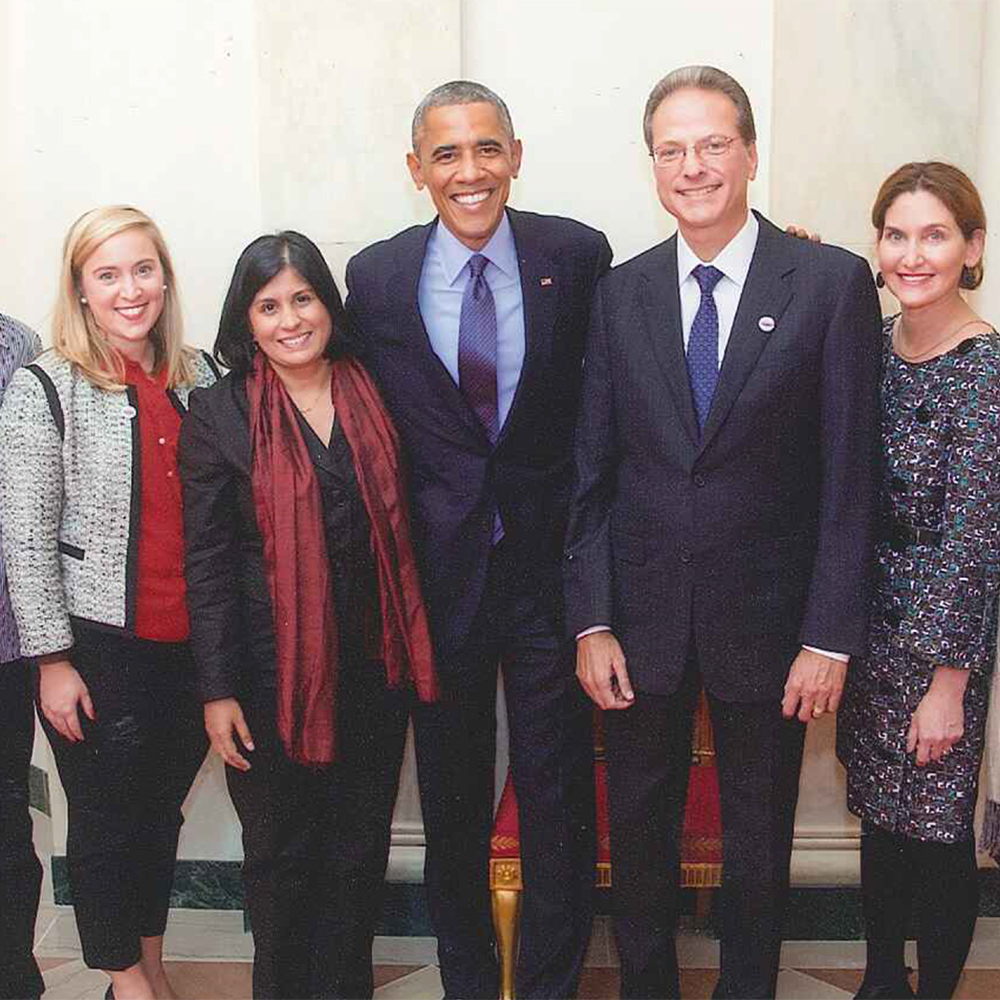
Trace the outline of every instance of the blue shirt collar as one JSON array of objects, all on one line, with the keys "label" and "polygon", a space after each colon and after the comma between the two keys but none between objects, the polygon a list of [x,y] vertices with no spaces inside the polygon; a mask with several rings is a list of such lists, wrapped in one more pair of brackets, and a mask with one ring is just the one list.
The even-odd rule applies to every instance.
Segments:
[{"label": "blue shirt collar", "polygon": [[428,241],[428,250],[434,250],[439,254],[445,276],[449,285],[453,285],[472,256],[478,252],[509,277],[516,277],[518,273],[517,264],[517,253],[512,230],[505,211],[497,229],[482,251],[474,251],[465,245],[439,220]]}]

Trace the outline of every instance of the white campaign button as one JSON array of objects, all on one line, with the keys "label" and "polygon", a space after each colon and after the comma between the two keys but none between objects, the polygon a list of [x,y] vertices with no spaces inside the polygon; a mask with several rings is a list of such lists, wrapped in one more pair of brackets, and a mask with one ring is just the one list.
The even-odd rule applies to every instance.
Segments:
[{"label": "white campaign button", "polygon": [[135,407],[130,404],[126,404],[122,409],[122,414],[127,418],[131,419],[136,417],[137,411]]},{"label": "white campaign button", "polygon": [[774,330],[776,324],[773,317],[765,315],[761,317],[758,322],[759,329],[762,331],[767,332]]}]

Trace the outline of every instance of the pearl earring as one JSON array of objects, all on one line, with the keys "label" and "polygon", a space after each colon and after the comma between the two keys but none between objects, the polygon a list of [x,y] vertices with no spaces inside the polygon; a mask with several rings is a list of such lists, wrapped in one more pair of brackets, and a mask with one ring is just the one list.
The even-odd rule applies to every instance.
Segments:
[{"label": "pearl earring", "polygon": [[81,296],[79,300],[82,305],[87,305],[88,301],[86,297],[82,296]]}]

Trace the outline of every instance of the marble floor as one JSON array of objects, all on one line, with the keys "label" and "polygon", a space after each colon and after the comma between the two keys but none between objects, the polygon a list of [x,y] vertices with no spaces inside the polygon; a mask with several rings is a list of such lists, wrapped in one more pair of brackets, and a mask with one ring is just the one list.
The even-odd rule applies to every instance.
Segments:
[{"label": "marble floor", "polygon": [[[233,912],[181,910],[173,912],[166,942],[169,973],[179,995],[187,1000],[244,1000],[251,996],[251,942]],[[853,996],[862,975],[864,943],[851,941],[794,941],[785,944],[777,997],[799,1000],[828,1000]],[[35,947],[46,980],[45,1000],[101,1000],[108,985],[107,977],[83,966],[70,909],[48,905],[40,913]],[[413,937],[377,937],[373,955],[376,965],[376,998],[383,1000],[439,1000],[443,994],[438,970],[434,964],[434,939]],[[975,942],[956,997],[962,1000],[982,1000],[1000,997],[1000,918],[981,918],[978,924]],[[597,920],[579,995],[587,1000],[613,1000],[619,996],[617,960],[606,917]],[[710,998],[718,964],[718,942],[692,931],[679,938],[683,997]],[[907,959],[916,964],[912,952]]]}]

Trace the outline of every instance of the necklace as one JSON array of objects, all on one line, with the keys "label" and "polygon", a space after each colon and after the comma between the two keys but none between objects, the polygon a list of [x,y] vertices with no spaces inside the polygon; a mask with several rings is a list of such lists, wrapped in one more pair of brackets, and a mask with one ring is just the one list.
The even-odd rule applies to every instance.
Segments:
[{"label": "necklace", "polygon": [[962,330],[974,324],[982,321],[978,317],[966,321],[943,337],[927,348],[914,354],[908,354],[903,351],[900,346],[904,338],[902,318],[900,321],[895,339],[895,345],[896,353],[905,361],[909,363],[918,363],[931,357],[936,349],[958,335]]},{"label": "necklace", "polygon": [[292,397],[293,401],[302,414],[309,414],[316,406],[325,393],[329,396],[330,390],[330,379],[328,378],[317,392],[309,406],[302,406],[298,401],[293,394],[289,393]]}]

